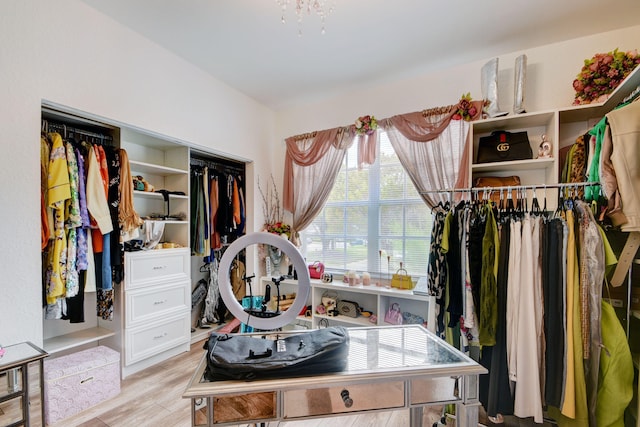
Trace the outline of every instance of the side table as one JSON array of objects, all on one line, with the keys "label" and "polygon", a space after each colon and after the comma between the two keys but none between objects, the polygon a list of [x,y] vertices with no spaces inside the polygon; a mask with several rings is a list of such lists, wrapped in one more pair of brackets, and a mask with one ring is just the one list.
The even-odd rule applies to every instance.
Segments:
[{"label": "side table", "polygon": [[[21,399],[21,418],[16,420],[11,420],[9,424],[3,424],[3,427],[23,426],[28,427],[30,426],[28,365],[33,362],[39,362],[39,370],[41,415],[42,425],[44,425],[44,400],[43,396],[44,390],[43,359],[49,355],[42,349],[29,342],[24,342],[4,347],[4,353],[0,360],[0,374],[6,373],[7,383],[7,388],[0,387],[0,403],[8,402],[16,399]],[[21,382],[18,384],[18,372],[21,372]]]}]

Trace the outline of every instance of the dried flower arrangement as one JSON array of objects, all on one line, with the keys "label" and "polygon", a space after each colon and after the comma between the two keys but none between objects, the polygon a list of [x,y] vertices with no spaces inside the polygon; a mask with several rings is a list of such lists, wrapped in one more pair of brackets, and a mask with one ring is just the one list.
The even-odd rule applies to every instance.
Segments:
[{"label": "dried flower arrangement", "polygon": [[265,193],[260,185],[259,177],[257,185],[263,202],[263,214],[265,222],[263,230],[272,233],[280,235],[285,234],[288,239],[291,235],[291,226],[283,222],[284,209],[282,208],[280,198],[273,175],[269,175],[271,180],[268,184]]}]

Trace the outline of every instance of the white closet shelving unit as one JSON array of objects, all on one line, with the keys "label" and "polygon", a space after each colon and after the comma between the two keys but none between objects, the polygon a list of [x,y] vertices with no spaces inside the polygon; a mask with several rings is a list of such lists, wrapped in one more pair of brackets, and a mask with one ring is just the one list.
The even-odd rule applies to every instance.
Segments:
[{"label": "white closet shelving unit", "polygon": [[[361,285],[353,286],[340,282],[325,283],[317,279],[310,279],[311,291],[306,304],[311,306],[311,316],[298,315],[295,323],[288,327],[298,326],[310,328],[318,328],[321,321],[326,321],[331,325],[360,326],[385,325],[384,316],[387,310],[393,303],[397,303],[402,311],[406,311],[423,317],[427,323],[427,328],[433,331],[435,327],[435,312],[434,308],[435,298],[431,296],[419,295],[410,290],[403,290],[372,285],[365,286]],[[326,292],[336,294],[338,299],[347,300],[356,302],[364,310],[371,311],[378,319],[374,322],[365,316],[349,317],[344,315],[332,316],[324,314],[318,314],[315,308],[321,304],[322,297]],[[297,281],[292,279],[284,279],[280,285],[282,294],[297,293]],[[260,287],[258,295],[263,295],[265,286],[272,281],[270,277],[261,277],[260,282]]]},{"label": "white closet shelving unit", "polygon": [[[157,190],[168,190],[168,204],[163,193],[134,190],[134,205],[138,214],[163,224],[164,231],[160,241],[173,247],[136,252],[125,252],[124,261],[125,279],[122,284],[114,284],[114,317],[112,321],[104,320],[96,316],[96,293],[85,293],[85,323],[72,324],[64,320],[43,320],[43,340],[45,350],[51,354],[76,351],[90,346],[107,345],[121,352],[122,378],[189,349],[191,341],[205,338],[210,330],[201,330],[198,335],[191,336],[191,291],[193,287],[194,267],[191,260],[190,244],[190,158],[193,148],[201,155],[207,155],[214,159],[218,158],[219,153],[210,153],[205,149],[149,131],[106,119],[48,101],[42,101],[42,118],[108,135],[113,139],[112,145],[126,149],[132,176],[140,175]],[[232,159],[244,166],[248,160]]]}]

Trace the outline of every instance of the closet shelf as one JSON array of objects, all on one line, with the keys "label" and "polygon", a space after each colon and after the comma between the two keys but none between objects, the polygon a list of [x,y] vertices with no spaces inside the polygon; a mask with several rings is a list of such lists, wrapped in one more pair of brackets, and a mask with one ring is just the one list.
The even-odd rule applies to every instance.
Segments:
[{"label": "closet shelf", "polygon": [[135,175],[133,172],[144,173],[155,175],[165,176],[172,175],[187,175],[189,172],[186,170],[179,169],[160,165],[142,162],[134,160],[129,160],[130,168],[132,172]]},{"label": "closet shelf", "polygon": [[367,318],[363,317],[357,317],[357,318],[345,316],[344,315],[332,316],[317,314],[317,313],[313,315],[319,319],[326,319],[332,321],[347,323],[354,325],[371,326],[372,324]]},{"label": "closet shelf", "polygon": [[511,171],[537,170],[553,168],[554,164],[554,158],[544,158],[540,159],[535,159],[501,162],[497,162],[477,164],[473,164],[472,167],[474,173],[490,172],[503,171],[507,169]]},{"label": "closet shelf", "polygon": [[152,221],[156,222],[163,223],[166,225],[175,224],[175,225],[182,224],[188,224],[188,221],[170,220],[159,220],[149,219],[145,219],[145,221]]},{"label": "closet shelf", "polygon": [[474,134],[478,135],[484,133],[488,134],[498,129],[503,129],[513,131],[529,128],[540,127],[546,126],[554,119],[555,111],[551,110],[547,111],[520,114],[516,115],[509,115],[500,117],[484,119],[473,122]]},{"label": "closet shelf", "polygon": [[95,342],[115,335],[115,332],[101,327],[94,327],[46,339],[45,338],[43,346],[44,350],[51,354],[71,349],[78,346]]},{"label": "closet shelf", "polygon": [[[163,195],[161,193],[151,192],[146,191],[134,190],[134,195],[137,196],[151,198],[163,199]],[[172,199],[188,199],[188,195],[169,194],[169,198]]]}]

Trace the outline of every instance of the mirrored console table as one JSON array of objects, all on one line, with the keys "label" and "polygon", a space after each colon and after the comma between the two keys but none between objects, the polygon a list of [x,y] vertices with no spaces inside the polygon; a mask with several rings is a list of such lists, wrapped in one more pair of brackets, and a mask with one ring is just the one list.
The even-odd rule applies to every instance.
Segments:
[{"label": "mirrored console table", "polygon": [[[478,375],[486,373],[486,369],[421,326],[417,325],[349,327],[349,352],[347,369],[339,373],[300,377],[246,381],[227,380],[208,381],[203,377],[206,366],[206,351],[182,396],[191,400],[192,426],[220,426],[244,423],[265,423],[271,421],[285,421],[410,408],[410,427],[421,426],[424,405],[455,403],[458,426],[476,426],[478,421]],[[258,338],[275,339],[276,333],[251,334]],[[306,333],[303,331],[277,332],[280,337],[288,333]]]}]

